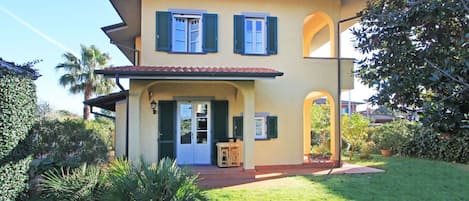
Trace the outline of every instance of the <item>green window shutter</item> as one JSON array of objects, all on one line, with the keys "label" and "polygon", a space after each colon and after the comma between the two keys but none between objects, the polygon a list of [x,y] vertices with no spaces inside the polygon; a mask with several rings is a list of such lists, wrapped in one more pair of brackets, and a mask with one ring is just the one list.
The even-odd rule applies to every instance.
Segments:
[{"label": "green window shutter", "polygon": [[176,122],[177,106],[176,101],[159,101],[158,107],[158,119],[159,123],[158,138],[158,147],[159,159],[166,157],[173,158],[174,160],[175,156],[176,144]]},{"label": "green window shutter", "polygon": [[243,138],[243,117],[241,116],[234,116],[233,119],[233,135],[234,137],[242,140]]},{"label": "green window shutter", "polygon": [[212,163],[213,164],[215,165],[217,161],[217,150],[216,143],[222,141],[226,141],[228,137],[228,101],[224,100],[213,100],[215,101],[211,101],[212,125],[212,133],[213,131],[212,140],[212,153],[211,157]]},{"label": "green window shutter", "polygon": [[270,139],[278,138],[278,120],[277,116],[267,116],[267,137]]},{"label": "green window shutter", "polygon": [[277,28],[277,17],[268,16],[267,19],[267,54],[277,54],[278,45]]},{"label": "green window shutter", "polygon": [[156,50],[159,51],[171,51],[171,28],[172,30],[171,21],[172,16],[170,12],[163,12],[160,11],[156,12]]},{"label": "green window shutter", "polygon": [[218,44],[218,18],[217,14],[210,14],[204,13],[202,19],[203,29],[202,34],[203,32],[203,42],[202,49],[203,47],[203,52],[217,52]]},{"label": "green window shutter", "polygon": [[245,41],[244,36],[245,17],[242,15],[234,15],[234,53],[236,53],[243,54],[244,52],[245,47],[244,46]]}]

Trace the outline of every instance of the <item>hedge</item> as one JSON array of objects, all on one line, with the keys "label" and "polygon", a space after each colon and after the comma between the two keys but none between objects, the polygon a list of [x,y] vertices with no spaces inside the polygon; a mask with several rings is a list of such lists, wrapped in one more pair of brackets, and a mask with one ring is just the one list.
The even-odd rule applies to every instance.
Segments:
[{"label": "hedge", "polygon": [[455,135],[446,135],[427,128],[428,129],[419,129],[412,137],[408,142],[404,144],[402,151],[402,155],[412,156],[426,159],[448,161],[448,162],[469,163],[469,130],[461,130]]},{"label": "hedge", "polygon": [[31,161],[30,150],[30,138],[28,138],[28,133],[35,121],[36,95],[36,89],[32,79],[28,76],[14,73],[3,69],[0,69],[0,160],[0,174],[2,175],[0,179],[0,200],[15,200],[27,190],[28,184],[28,177],[29,165]]}]

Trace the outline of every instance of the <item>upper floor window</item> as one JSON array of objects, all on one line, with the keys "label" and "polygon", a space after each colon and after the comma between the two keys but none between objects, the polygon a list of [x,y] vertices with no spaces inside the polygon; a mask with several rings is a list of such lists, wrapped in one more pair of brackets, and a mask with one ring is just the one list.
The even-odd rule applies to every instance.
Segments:
[{"label": "upper floor window", "polygon": [[163,51],[179,53],[198,53],[217,52],[218,45],[218,18],[217,14],[204,13],[200,11],[194,11],[189,10],[185,11],[172,11],[174,12],[160,11],[156,12],[156,51]]},{"label": "upper floor window", "polygon": [[266,14],[262,14],[250,13],[252,14],[236,15],[234,17],[234,53],[246,54],[265,55],[277,54],[277,17],[267,16]]},{"label": "upper floor window", "polygon": [[201,15],[191,15],[188,16],[184,15],[173,15],[172,23],[173,21],[172,31],[173,35],[172,40],[173,45],[172,46],[172,52],[202,52],[202,42],[201,37],[202,39]]}]

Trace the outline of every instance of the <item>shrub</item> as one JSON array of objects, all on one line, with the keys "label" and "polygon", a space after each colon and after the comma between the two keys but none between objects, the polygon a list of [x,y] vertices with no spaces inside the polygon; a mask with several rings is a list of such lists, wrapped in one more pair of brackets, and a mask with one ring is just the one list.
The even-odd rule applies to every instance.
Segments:
[{"label": "shrub", "polygon": [[47,200],[61,200],[76,201],[99,200],[101,194],[104,190],[104,184],[101,179],[101,170],[94,166],[88,166],[85,164],[72,170],[69,168],[62,168],[59,170],[50,170],[44,173],[43,177],[44,179],[39,186],[42,190],[41,194],[41,198]]},{"label": "shrub", "polygon": [[380,149],[386,149],[394,151],[400,153],[402,145],[410,138],[412,132],[411,128],[413,125],[412,123],[406,120],[399,120],[387,123],[375,128],[375,134],[371,137],[373,141],[377,144]]},{"label": "shrub", "polygon": [[37,168],[39,173],[52,168],[67,167],[75,168],[79,166],[83,163],[92,164],[99,164],[107,161],[107,155],[108,147],[110,147],[109,130],[107,125],[100,124],[92,121],[86,123],[84,120],[78,119],[72,120],[68,119],[64,121],[52,120],[43,120],[36,124],[32,131],[36,139],[34,144],[35,154],[35,158],[40,159],[37,163]]},{"label": "shrub", "polygon": [[32,79],[29,75],[16,73],[4,70],[0,67],[0,157],[0,200],[15,200],[24,193],[28,186],[28,177],[29,165],[31,160],[30,139],[28,133],[35,121],[35,113],[36,97],[35,86]]},{"label": "shrub", "polygon": [[320,156],[318,157],[324,157],[331,154],[331,153],[327,145],[322,144],[320,145],[314,145],[311,149],[311,155],[316,157]]},{"label": "shrub", "polygon": [[373,153],[376,153],[377,152],[377,148],[375,143],[373,141],[369,141],[367,142],[366,142],[361,145],[360,152],[361,155],[366,155],[364,156],[368,155],[368,156]]},{"label": "shrub", "polygon": [[452,162],[466,163],[469,162],[469,130],[461,130],[454,135],[448,136],[444,134],[436,132],[435,130],[428,128],[424,129],[415,129],[415,132],[410,140],[403,145],[402,154],[421,158],[436,160],[440,160]]},{"label": "shrub", "polygon": [[142,161],[140,169],[133,167],[125,160],[119,159],[112,162],[109,167],[109,174],[107,178],[109,183],[110,187],[103,196],[103,200],[110,200],[114,201],[123,200],[152,200],[156,201],[177,200],[196,200],[201,199],[201,195],[196,183],[197,179],[197,176],[193,176],[188,170],[178,167],[174,161],[164,158],[159,162],[157,166],[149,166]]}]

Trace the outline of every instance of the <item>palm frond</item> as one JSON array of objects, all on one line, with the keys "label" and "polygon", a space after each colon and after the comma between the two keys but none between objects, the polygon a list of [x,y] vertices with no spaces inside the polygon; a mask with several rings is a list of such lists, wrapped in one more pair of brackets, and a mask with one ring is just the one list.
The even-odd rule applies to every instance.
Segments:
[{"label": "palm frond", "polygon": [[66,74],[62,75],[59,79],[59,84],[65,87],[74,85],[77,83],[77,77],[75,75],[71,74]]},{"label": "palm frond", "polygon": [[86,85],[85,83],[80,83],[82,84],[76,84],[72,86],[70,86],[69,91],[74,94],[80,93],[85,91]]}]

